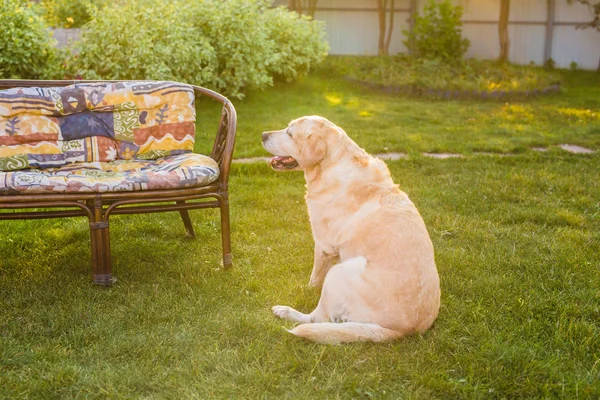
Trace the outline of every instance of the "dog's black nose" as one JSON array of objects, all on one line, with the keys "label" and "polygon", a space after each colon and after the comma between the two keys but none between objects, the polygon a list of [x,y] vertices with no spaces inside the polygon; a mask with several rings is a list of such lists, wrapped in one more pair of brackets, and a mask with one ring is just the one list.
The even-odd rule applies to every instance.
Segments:
[{"label": "dog's black nose", "polygon": [[262,135],[262,141],[266,141],[269,136],[269,132],[263,132]]}]

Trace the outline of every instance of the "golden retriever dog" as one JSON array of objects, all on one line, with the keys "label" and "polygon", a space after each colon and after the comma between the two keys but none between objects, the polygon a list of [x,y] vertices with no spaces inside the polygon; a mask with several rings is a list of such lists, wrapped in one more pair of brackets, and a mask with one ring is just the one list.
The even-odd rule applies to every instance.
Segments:
[{"label": "golden retriever dog", "polygon": [[307,190],[306,199],[315,243],[314,262],[309,285],[322,287],[320,300],[315,310],[307,315],[287,306],[274,306],[273,311],[276,316],[301,324],[289,331],[295,335],[317,342],[332,344],[361,341],[383,342],[426,331],[437,318],[440,305],[440,288],[433,247],[423,220],[416,207],[392,180],[390,173],[384,162],[369,155],[346,135],[343,130],[326,119],[318,116],[310,116],[293,120],[285,129],[262,133],[263,147],[274,156],[269,165],[277,171],[300,170],[304,172]]}]

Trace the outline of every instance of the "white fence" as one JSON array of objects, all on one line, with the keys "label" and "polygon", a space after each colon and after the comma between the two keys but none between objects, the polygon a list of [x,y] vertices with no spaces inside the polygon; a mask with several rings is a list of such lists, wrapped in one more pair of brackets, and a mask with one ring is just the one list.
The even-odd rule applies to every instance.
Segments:
[{"label": "white fence", "polygon": [[81,37],[81,28],[62,29],[64,28],[56,28],[52,29],[52,33],[53,37],[57,40],[57,47],[61,48],[66,46],[73,42],[77,42]]},{"label": "white fence", "polygon": [[[577,25],[590,21],[592,16],[587,7],[578,3],[569,4],[566,0],[512,0],[511,4],[509,24],[510,49],[509,61],[519,64],[542,64],[550,57],[560,68],[567,68],[574,62],[581,69],[597,69],[600,65],[600,33],[592,29],[576,29]],[[315,19],[325,21],[332,54],[377,55],[379,26],[376,0],[318,0]],[[463,18],[463,33],[472,43],[466,56],[484,59],[496,59],[499,54],[498,19],[500,11],[500,0],[455,0],[456,4],[461,5],[465,11]],[[406,51],[402,30],[408,30],[411,6],[420,11],[427,0],[395,0],[394,26],[390,48],[390,54]],[[276,0],[275,4],[288,6],[289,0]]]}]

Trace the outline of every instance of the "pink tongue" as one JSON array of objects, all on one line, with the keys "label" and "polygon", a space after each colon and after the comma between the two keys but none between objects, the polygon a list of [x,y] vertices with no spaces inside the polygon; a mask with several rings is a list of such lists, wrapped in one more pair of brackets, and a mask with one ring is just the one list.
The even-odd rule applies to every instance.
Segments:
[{"label": "pink tongue", "polygon": [[289,156],[275,156],[270,160],[269,165],[270,166],[277,165],[285,167],[290,165],[291,164],[297,164],[294,158]]},{"label": "pink tongue", "polygon": [[272,158],[269,163],[269,166],[272,166],[274,164],[279,164],[285,157],[280,156],[276,156]]}]

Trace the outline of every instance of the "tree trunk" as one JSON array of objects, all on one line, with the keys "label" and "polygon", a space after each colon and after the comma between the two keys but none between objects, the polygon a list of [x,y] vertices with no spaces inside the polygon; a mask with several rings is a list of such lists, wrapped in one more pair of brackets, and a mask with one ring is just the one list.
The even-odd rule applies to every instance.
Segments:
[{"label": "tree trunk", "polygon": [[414,56],[414,32],[417,14],[418,11],[417,0],[410,0],[409,11],[409,31],[410,35],[408,37],[409,42],[408,45],[408,50],[410,55]]},{"label": "tree trunk", "polygon": [[302,14],[302,0],[290,0],[289,3],[289,8],[291,11],[295,11],[299,14]]},{"label": "tree trunk", "polygon": [[378,0],[378,6],[379,28],[378,55],[387,55],[387,50],[385,46],[386,26],[386,16],[387,0]]},{"label": "tree trunk", "polygon": [[317,2],[319,0],[309,0],[308,11],[308,15],[312,18],[314,19],[314,16],[316,8]]},{"label": "tree trunk", "polygon": [[311,16],[309,17],[314,18],[316,7],[318,0],[307,0],[306,3],[301,0],[289,0],[288,10],[295,11],[299,14],[303,14],[306,10],[306,15]]},{"label": "tree trunk", "polygon": [[388,31],[387,36],[385,43],[385,48],[386,54],[389,54],[389,48],[392,34],[394,25],[394,0],[391,0],[390,9],[390,15]]},{"label": "tree trunk", "polygon": [[510,5],[510,0],[501,0],[500,11],[499,23],[498,28],[500,43],[500,51],[499,62],[505,62],[508,60],[509,48],[510,44],[508,32],[508,28]]}]

